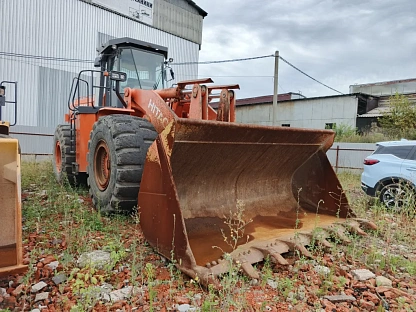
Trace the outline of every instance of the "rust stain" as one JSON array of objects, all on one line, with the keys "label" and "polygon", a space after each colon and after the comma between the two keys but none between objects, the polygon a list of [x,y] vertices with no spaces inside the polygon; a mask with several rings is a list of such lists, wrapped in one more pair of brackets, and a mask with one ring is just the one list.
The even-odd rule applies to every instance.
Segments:
[{"label": "rust stain", "polygon": [[150,162],[157,163],[160,161],[159,158],[158,154],[157,149],[153,143],[149,148],[149,149],[146,156],[146,160]]},{"label": "rust stain", "polygon": [[161,142],[164,147],[167,157],[168,155],[169,160],[172,154],[172,148],[169,144],[168,136],[173,136],[173,129],[175,122],[175,120],[172,120],[160,134],[160,136]]},{"label": "rust stain", "polygon": [[[269,217],[259,216],[253,219],[253,222],[246,225],[244,236],[238,240],[238,246],[250,247],[269,239],[278,239],[292,237],[298,232],[311,232],[317,227],[324,227],[336,222],[346,221],[335,216],[308,214],[303,211],[298,216],[299,223],[296,226],[297,214],[287,214],[279,216]],[[198,265],[204,266],[207,262],[217,261],[223,254],[232,252],[232,248],[225,242],[225,237],[230,238],[230,231],[224,223],[225,219],[215,218],[197,218],[185,220],[188,232],[188,239],[196,261]]]}]

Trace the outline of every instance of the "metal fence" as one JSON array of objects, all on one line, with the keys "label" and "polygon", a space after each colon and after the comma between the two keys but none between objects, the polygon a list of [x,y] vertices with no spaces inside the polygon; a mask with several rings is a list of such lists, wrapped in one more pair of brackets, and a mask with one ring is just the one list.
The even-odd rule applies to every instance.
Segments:
[{"label": "metal fence", "polygon": [[15,138],[19,140],[22,156],[22,160],[27,161],[39,161],[49,159],[51,159],[53,146],[54,128],[39,127],[25,126],[15,126],[10,128],[10,136]]},{"label": "metal fence", "polygon": [[336,172],[349,171],[356,173],[360,173],[363,169],[363,160],[373,152],[376,148],[376,143],[349,143],[335,142],[332,147],[328,150],[327,155],[330,162]]},{"label": "metal fence", "polygon": [[[50,159],[52,155],[54,128],[19,126],[11,127],[11,136],[17,138],[19,141],[21,146],[22,154],[24,160],[30,160],[34,161],[46,159]],[[363,169],[363,159],[368,156],[376,149],[376,145],[373,143],[349,143],[335,142],[327,153],[328,159],[336,172],[346,171],[351,171],[359,174]]]}]

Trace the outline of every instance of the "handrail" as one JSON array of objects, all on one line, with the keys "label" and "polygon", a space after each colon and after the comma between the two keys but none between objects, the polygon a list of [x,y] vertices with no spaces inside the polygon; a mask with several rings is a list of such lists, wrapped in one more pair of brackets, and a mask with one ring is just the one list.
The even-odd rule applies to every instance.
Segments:
[{"label": "handrail", "polygon": [[[14,101],[5,101],[5,103],[14,104],[14,122],[9,124],[11,125],[9,126],[15,126],[17,122],[17,82],[15,81],[1,81],[0,84],[0,86],[4,86],[4,84],[13,84],[15,87],[14,92],[15,94]],[[1,119],[1,106],[0,108],[0,121]]]}]

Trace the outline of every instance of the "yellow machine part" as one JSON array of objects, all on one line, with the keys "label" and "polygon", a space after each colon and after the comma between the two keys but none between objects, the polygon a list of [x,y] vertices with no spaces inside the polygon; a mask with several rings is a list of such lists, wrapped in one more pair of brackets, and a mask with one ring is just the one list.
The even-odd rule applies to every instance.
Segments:
[{"label": "yellow machine part", "polygon": [[19,150],[19,144],[17,139],[0,136],[0,212],[1,216],[0,221],[0,276],[14,273],[26,270],[26,267],[22,263],[22,253],[21,198],[21,170]]}]

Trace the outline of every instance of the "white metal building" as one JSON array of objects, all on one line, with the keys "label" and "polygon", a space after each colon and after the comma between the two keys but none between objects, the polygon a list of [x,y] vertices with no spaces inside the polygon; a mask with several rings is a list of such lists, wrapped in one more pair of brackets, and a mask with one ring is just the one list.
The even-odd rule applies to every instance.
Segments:
[{"label": "white metal building", "polygon": [[[368,107],[366,95],[354,94],[320,97],[311,98],[293,97],[294,93],[290,94],[279,94],[278,103],[276,113],[276,126],[282,126],[304,128],[313,128],[318,129],[333,128],[335,125],[340,124],[356,127],[357,114],[361,109],[362,105],[364,110]],[[259,102],[254,98],[237,100],[236,115],[236,119],[238,122],[255,124],[272,125],[273,113],[272,96],[265,96],[266,100]]]},{"label": "white metal building", "polygon": [[[72,79],[81,69],[93,69],[93,61],[97,54],[97,48],[110,39],[120,37],[128,37],[167,47],[175,63],[190,62],[198,62],[202,36],[203,18],[208,14],[190,0],[5,0],[0,2],[0,31],[1,35],[0,58],[0,80],[18,81],[18,107],[17,126],[11,129],[21,141],[23,153],[35,154],[50,153],[51,146],[43,147],[44,143],[50,141],[38,136],[32,137],[20,136],[16,133],[44,134],[46,137],[52,134],[57,124],[62,123],[66,112]],[[197,65],[173,65],[176,80],[171,83],[197,78],[198,70]],[[3,109],[3,118],[13,119],[11,115],[7,115],[7,109]],[[11,96],[14,90],[8,90],[6,95]]]},{"label": "white metal building", "polygon": [[[301,128],[326,129],[332,129],[338,124],[346,125],[352,127],[357,127],[357,114],[362,114],[373,108],[370,96],[358,93],[352,94],[307,98],[301,94],[289,92],[278,95],[278,101],[275,113],[275,117],[276,126],[281,126]],[[236,104],[236,121],[242,123],[265,125],[269,126],[273,125],[273,95],[268,95],[250,98],[237,99]]]},{"label": "white metal building", "polygon": [[397,93],[402,94],[416,93],[416,78],[412,78],[408,79],[396,80],[390,81],[376,82],[364,84],[357,84],[349,86],[350,93],[363,93],[370,94],[376,96],[387,96],[394,95],[397,91]]}]

